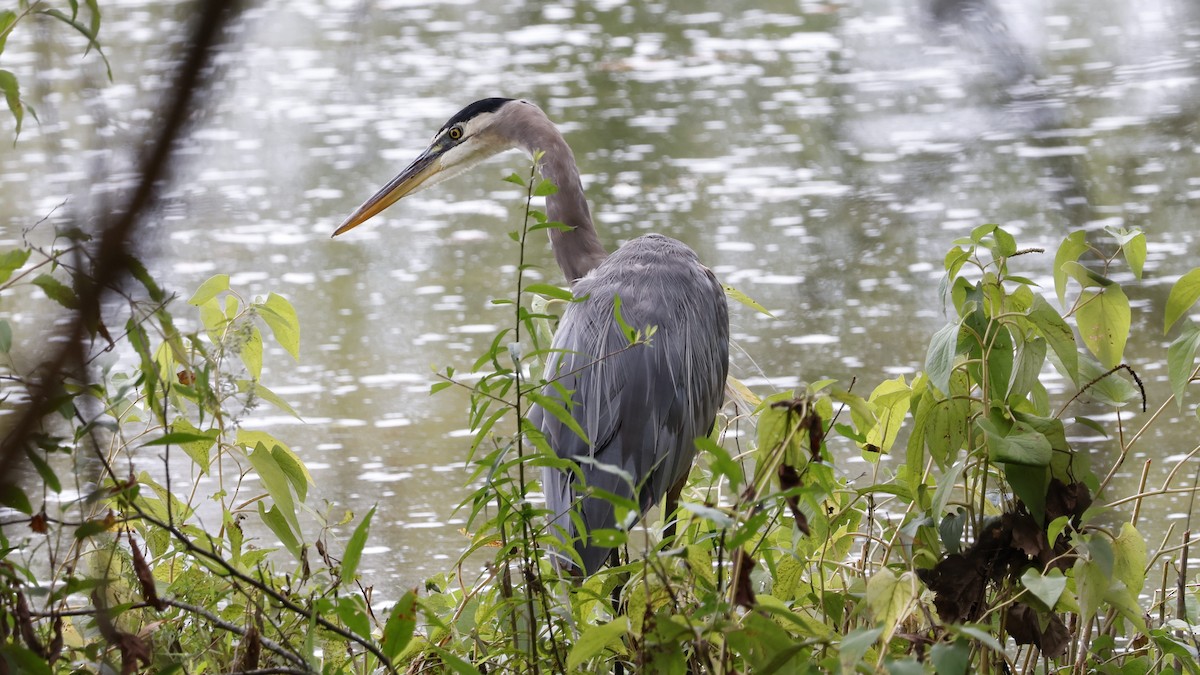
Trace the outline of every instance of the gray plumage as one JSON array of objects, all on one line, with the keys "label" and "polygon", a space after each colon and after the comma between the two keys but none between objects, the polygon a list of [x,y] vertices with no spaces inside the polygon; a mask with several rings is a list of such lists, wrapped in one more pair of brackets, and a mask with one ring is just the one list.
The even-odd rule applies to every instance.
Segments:
[{"label": "gray plumage", "polygon": [[[511,99],[482,99],[464,108],[439,129],[430,147],[340,226],[334,236],[359,225],[402,197],[454,175],[495,154],[516,147],[533,156],[540,151],[539,172],[559,189],[547,198],[547,217],[570,226],[569,231],[549,230],[555,257],[576,297],[586,299],[568,305],[555,334],[545,376],[560,386],[548,385],[542,393],[560,400],[587,435],[586,441],[552,415],[535,406],[530,415],[558,456],[580,462],[583,485],[574,473],[547,469],[542,479],[552,526],[564,541],[573,544],[587,575],[595,572],[611,554],[609,548],[591,542],[587,532],[617,527],[611,503],[586,494],[585,485],[633,499],[642,513],[663,498],[676,499],[695,456],[695,439],[709,434],[722,401],[728,366],[728,315],[724,292],[712,273],[684,243],[656,234],[637,237],[609,257],[596,234],[573,155],[557,128],[535,104]],[[657,327],[650,342],[631,347],[614,316],[614,297],[621,299],[621,314],[628,326],[642,330]],[[578,532],[572,513],[585,527]]]}]

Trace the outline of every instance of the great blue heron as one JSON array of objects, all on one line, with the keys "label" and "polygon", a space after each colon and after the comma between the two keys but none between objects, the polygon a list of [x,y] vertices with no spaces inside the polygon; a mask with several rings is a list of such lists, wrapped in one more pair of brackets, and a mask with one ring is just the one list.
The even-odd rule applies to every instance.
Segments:
[{"label": "great blue heron", "polygon": [[[557,418],[536,407],[530,415],[559,457],[580,461],[584,484],[635,500],[643,513],[666,495],[672,508],[694,460],[695,439],[709,434],[722,401],[728,366],[728,311],[722,287],[689,247],[666,236],[651,234],[633,239],[609,257],[596,234],[572,152],[557,128],[539,107],[526,101],[491,97],[472,103],[450,118],[420,155],[394,179],[364,203],[334,232],[335,237],[361,224],[401,198],[460,173],[493,155],[515,147],[539,158],[538,171],[559,188],[545,200],[547,217],[570,228],[548,230],[556,259],[579,302],[568,304],[555,333],[545,379],[556,379],[571,396],[565,406],[588,438],[581,438]],[[592,541],[589,532],[617,527],[613,504],[581,490],[575,473],[545,469],[543,485],[553,524],[564,541],[574,543],[585,573],[591,575],[605,562],[612,549]],[[650,342],[631,347],[613,312],[617,296],[625,324],[639,328],[658,327]],[[585,526],[581,537],[576,530],[572,510]],[[544,394],[561,398],[556,387],[547,386]],[[621,469],[628,479],[602,465]]]}]

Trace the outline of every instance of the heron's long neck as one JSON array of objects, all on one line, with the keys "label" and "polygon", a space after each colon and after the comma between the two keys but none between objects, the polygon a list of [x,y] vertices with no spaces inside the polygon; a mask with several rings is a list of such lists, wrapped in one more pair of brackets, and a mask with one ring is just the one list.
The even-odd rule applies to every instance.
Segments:
[{"label": "heron's long neck", "polygon": [[573,154],[566,142],[552,124],[548,124],[532,149],[539,149],[544,152],[539,168],[543,177],[552,181],[558,188],[556,193],[547,197],[547,218],[553,222],[561,222],[571,228],[567,230],[550,229],[549,234],[556,259],[568,282],[572,284],[599,265],[608,255],[600,241],[593,224]]}]

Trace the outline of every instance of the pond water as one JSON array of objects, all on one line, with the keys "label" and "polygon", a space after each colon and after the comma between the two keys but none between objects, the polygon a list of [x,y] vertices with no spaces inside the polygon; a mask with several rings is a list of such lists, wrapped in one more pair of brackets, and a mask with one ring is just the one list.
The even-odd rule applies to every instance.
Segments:
[{"label": "pond water", "polygon": [[[508,315],[490,302],[513,282],[516,258],[506,234],[520,218],[521,194],[500,178],[529,166],[520,154],[508,154],[457,180],[424,192],[335,241],[328,236],[349,212],[403,167],[452,113],[477,98],[496,95],[532,99],[558,122],[575,151],[602,238],[610,248],[650,230],[686,241],[718,276],[762,303],[775,317],[732,306],[733,374],[765,392],[827,377],[870,385],[921,368],[929,338],[945,321],[936,289],[949,242],[985,222],[1002,222],[1024,246],[1054,247],[1074,228],[1144,227],[1150,242],[1145,281],[1130,289],[1136,331],[1127,356],[1147,384],[1151,411],[1166,398],[1165,344],[1157,326],[1173,279],[1200,262],[1200,5],[1190,0],[1048,0],[817,1],[501,2],[394,0],[383,2],[265,2],[247,10],[219,59],[220,77],[198,113],[162,214],[140,233],[142,248],[167,284],[185,298],[209,275],[225,271],[245,296],[275,291],[294,302],[303,328],[301,362],[270,352],[263,382],[294,404],[304,422],[263,410],[250,423],[270,428],[306,460],[318,484],[317,497],[361,511],[380,505],[363,571],[378,588],[407,586],[448,567],[465,545],[454,506],[465,496],[466,402],[460,394],[428,395],[433,368],[467,368]],[[47,213],[56,219],[85,214],[131,183],[131,146],[146,131],[189,12],[186,4],[106,1],[103,39],[115,79],[108,83],[98,60],[58,29],[14,35],[3,57],[41,113],[41,125],[30,121],[15,146],[0,143],[0,237],[8,244]],[[1194,402],[1144,440],[1112,494],[1131,493],[1144,458],[1157,462],[1151,485],[1196,444]],[[548,247],[540,238],[531,250],[543,281],[561,281]],[[1033,256],[1021,269],[1047,283],[1051,258]],[[1188,501],[1162,498],[1153,507],[1183,520]]]}]

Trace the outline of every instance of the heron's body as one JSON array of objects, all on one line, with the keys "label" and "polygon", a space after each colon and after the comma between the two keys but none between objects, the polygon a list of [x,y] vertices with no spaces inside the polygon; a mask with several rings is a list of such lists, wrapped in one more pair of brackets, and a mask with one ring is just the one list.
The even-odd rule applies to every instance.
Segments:
[{"label": "heron's body", "polygon": [[[580,462],[583,486],[574,473],[546,469],[543,482],[551,521],[564,541],[572,542],[587,575],[599,568],[609,556],[609,548],[591,544],[588,532],[617,526],[611,502],[585,494],[585,485],[633,499],[643,512],[683,484],[695,455],[695,439],[709,434],[722,401],[728,365],[728,316],[723,288],[690,248],[674,239],[652,234],[633,239],[609,257],[595,232],[572,152],[552,122],[534,104],[510,99],[483,99],[465,108],[445,123],[428,149],[392,182],[364,204],[334,234],[338,234],[360,224],[405,195],[457,173],[491,155],[516,146],[532,155],[542,152],[538,170],[559,188],[547,198],[548,219],[571,226],[567,231],[549,230],[556,259],[579,302],[569,304],[555,335],[545,377],[562,386],[547,385],[544,394],[556,397],[567,391],[565,406],[587,436],[581,438],[554,416],[536,408],[530,415],[558,456]],[[651,341],[631,346],[614,316],[614,298],[620,298],[620,313],[627,325],[640,329],[656,328]],[[576,532],[572,511],[582,520],[585,532]]]}]

